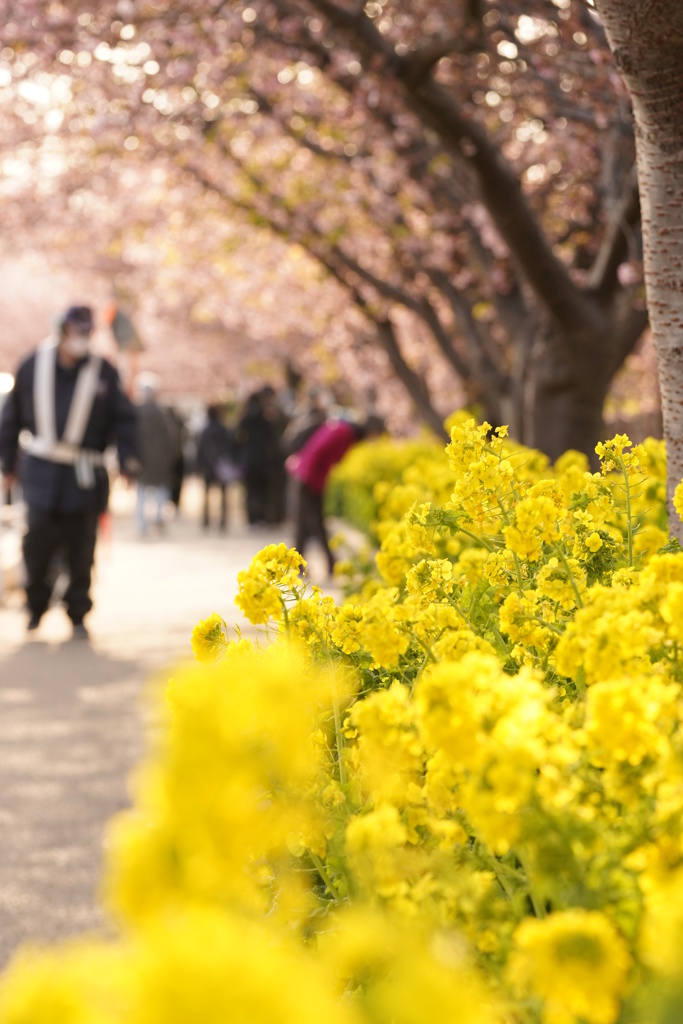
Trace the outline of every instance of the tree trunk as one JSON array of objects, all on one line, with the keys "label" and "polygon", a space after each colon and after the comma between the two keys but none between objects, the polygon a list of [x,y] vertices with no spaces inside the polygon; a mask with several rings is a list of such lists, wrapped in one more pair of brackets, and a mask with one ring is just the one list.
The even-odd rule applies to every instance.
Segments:
[{"label": "tree trunk", "polygon": [[594,372],[580,373],[574,368],[572,374],[562,378],[558,376],[556,365],[552,369],[552,374],[545,373],[545,359],[539,369],[538,376],[530,382],[531,397],[532,403],[526,418],[526,434],[525,443],[542,451],[554,462],[566,451],[571,449],[586,453],[593,468],[597,468],[596,444],[604,437],[603,407],[610,381],[600,380]]},{"label": "tree trunk", "polygon": [[609,381],[601,380],[592,372],[584,374],[575,373],[561,381],[554,373],[552,377],[542,376],[531,385],[535,390],[531,414],[526,418],[530,435],[526,443],[544,452],[554,462],[566,451],[572,449],[586,454],[593,469],[597,469],[596,445],[604,436],[603,406],[609,387]]},{"label": "tree trunk", "polygon": [[644,250],[645,280],[650,319],[657,356],[668,467],[668,493],[671,533],[683,542],[683,526],[671,506],[673,490],[683,477],[683,74],[683,5],[680,0],[659,0],[655,3],[646,3],[641,0],[595,0],[618,68],[632,97],[636,130],[636,143]]},{"label": "tree trunk", "polygon": [[599,466],[594,446],[605,437],[603,407],[614,376],[642,329],[631,336],[632,320],[621,326],[614,318],[606,318],[605,329],[600,332],[584,332],[563,337],[548,323],[540,329],[532,352],[527,382],[523,392],[525,409],[524,442],[543,451],[554,461],[569,448],[584,452],[595,469]]}]

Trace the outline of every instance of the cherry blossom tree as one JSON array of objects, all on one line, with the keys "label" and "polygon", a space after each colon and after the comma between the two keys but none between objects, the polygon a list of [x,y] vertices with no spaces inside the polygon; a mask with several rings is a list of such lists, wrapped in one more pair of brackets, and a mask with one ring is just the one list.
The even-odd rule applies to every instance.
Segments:
[{"label": "cherry blossom tree", "polygon": [[[422,418],[438,430],[442,414],[424,371],[424,355],[440,376],[455,373],[492,422],[510,422],[517,437],[555,456],[568,447],[591,451],[602,430],[602,405],[612,378],[639,339],[647,320],[639,274],[639,210],[628,97],[613,67],[600,22],[586,6],[566,0],[464,0],[460,3],[385,0],[360,5],[342,0],[255,0],[206,4],[158,1],[15,5],[1,0],[0,14],[6,14],[0,75],[25,109],[14,109],[15,128],[41,138],[34,160],[62,160],[52,185],[87,204],[130,164],[140,169],[164,166],[165,179],[184,189],[200,220],[208,215],[267,228],[308,254],[340,288],[410,394]],[[43,114],[38,109],[40,88],[52,94]]]}]

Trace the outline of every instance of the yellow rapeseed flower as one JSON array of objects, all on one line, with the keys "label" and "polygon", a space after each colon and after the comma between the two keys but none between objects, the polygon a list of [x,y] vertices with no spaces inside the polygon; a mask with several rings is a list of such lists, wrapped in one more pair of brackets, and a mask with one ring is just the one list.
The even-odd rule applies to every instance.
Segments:
[{"label": "yellow rapeseed flower", "polygon": [[192,649],[196,659],[201,662],[211,663],[219,659],[224,653],[228,643],[226,625],[221,616],[213,612],[208,618],[199,622],[193,629],[191,640]]},{"label": "yellow rapeseed flower", "polygon": [[573,909],[555,912],[543,920],[528,917],[519,926],[514,937],[515,951],[509,964],[508,975],[514,987],[541,999],[543,1004],[543,1021],[547,1024],[612,1024],[617,1019],[631,961],[625,941],[608,918],[601,912]]}]

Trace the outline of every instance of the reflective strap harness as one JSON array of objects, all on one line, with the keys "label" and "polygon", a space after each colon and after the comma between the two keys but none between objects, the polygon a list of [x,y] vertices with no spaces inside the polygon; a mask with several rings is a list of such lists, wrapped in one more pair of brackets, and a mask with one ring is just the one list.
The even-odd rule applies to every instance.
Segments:
[{"label": "reflective strap harness", "polygon": [[91,356],[79,372],[71,402],[62,439],[57,439],[55,404],[55,375],[58,344],[54,338],[49,338],[37,348],[34,377],[34,410],[36,435],[29,435],[22,445],[31,455],[54,462],[74,466],[78,486],[82,489],[92,489],[95,484],[95,467],[103,465],[103,453],[81,447],[96,395],[102,361],[99,356]]}]

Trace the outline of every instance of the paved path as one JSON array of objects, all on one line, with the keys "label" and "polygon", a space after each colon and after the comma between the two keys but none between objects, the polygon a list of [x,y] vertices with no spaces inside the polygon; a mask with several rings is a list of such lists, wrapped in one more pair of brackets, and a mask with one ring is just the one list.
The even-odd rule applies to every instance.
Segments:
[{"label": "paved path", "polygon": [[[23,940],[46,942],[101,925],[96,896],[100,873],[103,830],[109,817],[128,803],[126,777],[142,752],[144,707],[141,694],[149,678],[165,679],[170,666],[192,656],[189,643],[193,624],[216,610],[229,622],[240,620],[234,601],[237,573],[265,543],[292,540],[289,529],[249,531],[236,507],[228,534],[201,531],[197,525],[198,485],[190,483],[181,519],[170,523],[165,534],[140,541],[132,528],[132,492],[115,491],[112,537],[99,545],[94,591],[95,607],[88,620],[92,643],[71,641],[68,621],[62,607],[51,608],[29,641],[24,632],[26,618],[19,594],[8,594],[0,607],[0,966]],[[322,564],[312,560],[312,577]]]}]

